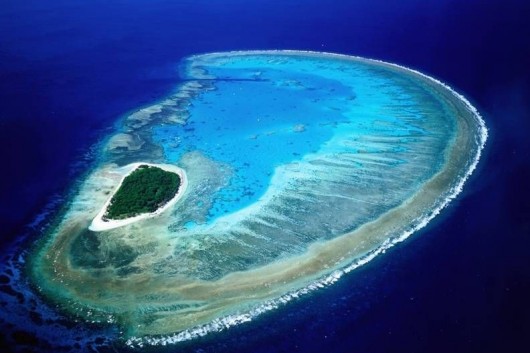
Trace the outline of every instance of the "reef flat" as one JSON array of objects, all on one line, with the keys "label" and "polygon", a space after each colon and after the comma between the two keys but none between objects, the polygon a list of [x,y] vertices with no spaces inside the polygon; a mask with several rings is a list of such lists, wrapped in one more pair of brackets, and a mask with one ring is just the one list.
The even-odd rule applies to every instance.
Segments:
[{"label": "reef flat", "polygon": [[[190,57],[182,63],[183,82],[174,94],[125,118],[122,127],[102,151],[101,162],[86,178],[58,223],[36,247],[29,268],[41,293],[71,315],[90,321],[116,323],[123,328],[123,338],[131,345],[158,344],[181,341],[238,324],[312,290],[326,286],[424,226],[459,193],[478,161],[488,132],[476,109],[462,96],[438,81],[415,71],[387,63],[342,55],[288,51],[256,51],[206,54]],[[108,231],[94,232],[87,227],[123,177],[120,166],[140,161],[178,165],[187,171],[187,192],[163,214]]]}]

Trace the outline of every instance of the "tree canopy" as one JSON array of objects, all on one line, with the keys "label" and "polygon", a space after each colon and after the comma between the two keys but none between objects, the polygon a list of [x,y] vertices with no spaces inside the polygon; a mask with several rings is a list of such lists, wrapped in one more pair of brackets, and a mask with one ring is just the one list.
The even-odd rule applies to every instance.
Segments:
[{"label": "tree canopy", "polygon": [[181,182],[179,175],[175,173],[166,171],[157,167],[145,165],[141,165],[126,177],[118,190],[112,198],[103,219],[121,219],[133,217],[143,213],[152,213],[162,206],[175,196],[180,186]]}]

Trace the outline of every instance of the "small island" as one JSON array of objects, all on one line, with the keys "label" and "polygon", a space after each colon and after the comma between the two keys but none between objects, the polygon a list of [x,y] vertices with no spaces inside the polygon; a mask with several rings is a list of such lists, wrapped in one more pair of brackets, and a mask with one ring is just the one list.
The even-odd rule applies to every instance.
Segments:
[{"label": "small island", "polygon": [[134,217],[143,213],[151,213],[155,211],[175,196],[178,191],[181,182],[178,174],[164,170],[158,167],[142,164],[124,179],[121,186],[112,198],[105,214],[102,220],[113,220]]},{"label": "small island", "polygon": [[103,208],[94,219],[89,228],[92,232],[112,229],[132,223],[136,221],[158,215],[177,201],[187,186],[187,180],[184,171],[176,166],[168,165],[156,165],[145,163],[135,163],[125,168],[132,171],[125,175],[114,194],[110,197]]}]

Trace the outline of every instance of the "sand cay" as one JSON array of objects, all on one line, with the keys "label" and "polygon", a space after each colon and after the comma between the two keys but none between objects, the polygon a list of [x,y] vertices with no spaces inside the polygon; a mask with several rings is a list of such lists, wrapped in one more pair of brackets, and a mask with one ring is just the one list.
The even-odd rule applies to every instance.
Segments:
[{"label": "sand cay", "polygon": [[141,165],[155,166],[167,171],[178,174],[181,182],[178,191],[174,197],[154,212],[150,213],[141,214],[137,216],[124,219],[114,220],[104,220],[104,216],[114,194],[110,195],[108,199],[103,206],[101,210],[92,221],[89,227],[89,230],[98,232],[112,229],[124,226],[146,219],[158,216],[163,212],[172,207],[183,195],[186,191],[188,183],[185,171],[177,166],[166,164],[157,164],[138,162],[117,169],[116,174],[124,174],[119,184],[116,188],[116,192],[121,186],[124,180],[131,172],[135,170]]}]

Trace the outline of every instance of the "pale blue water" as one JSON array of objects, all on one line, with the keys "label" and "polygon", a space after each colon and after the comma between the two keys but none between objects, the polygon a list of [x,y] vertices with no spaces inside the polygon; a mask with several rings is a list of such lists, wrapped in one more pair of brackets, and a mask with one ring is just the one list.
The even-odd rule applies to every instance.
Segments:
[{"label": "pale blue water", "polygon": [[[167,159],[177,164],[184,153],[198,150],[213,160],[226,164],[233,172],[228,186],[223,188],[216,194],[208,216],[208,222],[246,207],[258,200],[266,191],[276,167],[302,159],[308,154],[323,153],[367,152],[371,153],[396,152],[405,152],[408,144],[421,135],[429,134],[417,125],[426,123],[424,114],[412,103],[409,107],[399,103],[418,99],[417,94],[428,105],[436,105],[436,98],[427,96],[425,92],[409,92],[394,76],[386,78],[384,74],[374,75],[374,69],[360,65],[345,65],[339,61],[323,65],[317,60],[287,60],[277,57],[248,56],[243,59],[239,58],[208,64],[204,67],[212,77],[215,89],[203,92],[190,103],[188,124],[158,126],[153,129],[153,137],[156,143],[162,145]],[[355,138],[374,134],[402,139],[389,150],[389,144],[363,144],[361,152]],[[439,147],[443,147],[443,138],[437,136]],[[185,228],[192,228],[195,223],[188,223]],[[439,164],[433,163],[432,167],[437,168]],[[395,164],[404,162],[396,159]],[[444,130],[448,137],[450,131]]]}]

